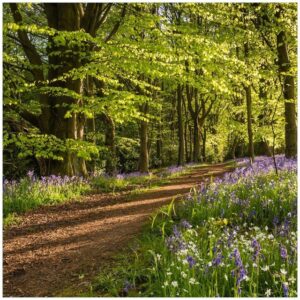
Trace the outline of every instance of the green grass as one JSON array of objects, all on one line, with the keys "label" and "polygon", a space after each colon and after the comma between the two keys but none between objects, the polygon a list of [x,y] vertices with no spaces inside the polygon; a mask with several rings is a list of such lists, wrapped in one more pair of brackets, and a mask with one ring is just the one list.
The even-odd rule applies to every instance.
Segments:
[{"label": "green grass", "polygon": [[19,220],[18,215],[25,212],[43,205],[53,205],[59,203],[61,203],[75,199],[91,190],[90,185],[85,181],[79,178],[69,178],[65,177],[65,179],[56,176],[44,178],[44,181],[40,180],[36,180],[31,177],[26,177],[21,179],[20,182],[8,182],[4,184],[3,203],[3,208],[4,224],[6,227],[18,223]]}]

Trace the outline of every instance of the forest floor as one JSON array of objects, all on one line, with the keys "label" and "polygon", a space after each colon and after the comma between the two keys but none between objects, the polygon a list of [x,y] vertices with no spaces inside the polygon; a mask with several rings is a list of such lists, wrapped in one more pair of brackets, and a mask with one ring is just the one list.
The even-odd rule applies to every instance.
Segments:
[{"label": "forest floor", "polygon": [[143,226],[152,214],[162,206],[169,203],[172,199],[188,193],[191,188],[199,184],[205,177],[218,176],[233,169],[233,164],[225,163],[192,168],[189,172],[178,177],[172,178],[168,184],[148,191],[132,195],[129,191],[116,194],[96,194],[83,197],[78,201],[74,201],[59,205],[42,207],[24,214],[19,224],[5,230],[3,236],[3,258],[4,296],[53,296],[62,295],[66,290],[77,291],[87,289],[93,278],[109,265],[113,265],[115,256],[127,247],[141,231]]}]

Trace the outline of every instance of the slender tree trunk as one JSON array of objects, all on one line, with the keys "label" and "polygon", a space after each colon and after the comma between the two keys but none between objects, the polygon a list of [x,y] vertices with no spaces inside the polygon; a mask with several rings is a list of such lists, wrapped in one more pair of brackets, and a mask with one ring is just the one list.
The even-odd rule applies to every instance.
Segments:
[{"label": "slender tree trunk", "polygon": [[161,166],[162,164],[162,141],[161,128],[161,124],[159,121],[157,131],[156,149],[156,154],[158,161],[158,166]]},{"label": "slender tree trunk", "polygon": [[192,127],[193,126],[189,125],[189,157],[188,162],[191,162],[192,158],[193,148],[193,134]]},{"label": "slender tree trunk", "polygon": [[[291,66],[289,57],[288,52],[288,47],[286,39],[285,31],[280,31],[277,35],[277,48],[279,69],[280,75],[283,79],[283,93],[285,101],[285,156],[289,158],[290,157],[295,157],[297,154],[297,138],[296,115],[296,107],[295,102],[296,98],[295,93],[295,87],[294,78],[292,75],[280,74],[283,73],[290,73]],[[281,9],[278,10],[277,17],[280,18],[281,13]]]},{"label": "slender tree trunk", "polygon": [[202,157],[204,163],[206,160],[206,144],[207,130],[205,126],[203,126],[202,142]]},{"label": "slender tree trunk", "polygon": [[193,155],[193,162],[197,162],[199,161],[200,151],[200,146],[199,129],[199,124],[198,117],[194,119],[194,128],[193,147],[194,148]]},{"label": "slender tree trunk", "polygon": [[[254,162],[254,145],[253,140],[252,121],[252,104],[251,87],[252,86],[248,85],[244,87],[246,95],[246,101],[247,117],[247,121],[248,141],[248,149],[249,155],[251,162]],[[249,44],[247,41],[244,45],[245,57],[247,61],[249,54]]]},{"label": "slender tree trunk", "polygon": [[252,87],[249,86],[245,87],[246,99],[247,117],[247,122],[248,140],[248,148],[249,156],[252,162],[254,161],[254,145],[253,141],[252,122],[252,105],[251,88]]},{"label": "slender tree trunk", "polygon": [[106,161],[105,170],[106,168],[106,173],[110,175],[115,175],[117,171],[117,160],[116,156],[115,135],[115,125],[113,120],[110,116],[106,115],[105,116],[105,122],[106,126],[105,135],[105,146],[107,147],[109,155]]},{"label": "slender tree trunk", "polygon": [[177,106],[178,126],[178,165],[183,165],[184,163],[184,134],[183,125],[182,106],[182,88],[179,84],[178,86],[177,89]]},{"label": "slender tree trunk", "polygon": [[[142,120],[140,123],[140,152],[139,171],[142,173],[148,173],[149,171],[149,166],[148,147],[148,121]],[[145,116],[148,112],[149,108],[148,103],[146,103],[142,105],[141,110],[144,115]]]},{"label": "slender tree trunk", "polygon": [[185,158],[186,162],[188,162],[190,161],[189,156],[188,148],[189,150],[188,141],[188,113],[186,105],[186,102],[183,98],[184,110],[185,115],[184,130],[184,144],[185,154]]}]

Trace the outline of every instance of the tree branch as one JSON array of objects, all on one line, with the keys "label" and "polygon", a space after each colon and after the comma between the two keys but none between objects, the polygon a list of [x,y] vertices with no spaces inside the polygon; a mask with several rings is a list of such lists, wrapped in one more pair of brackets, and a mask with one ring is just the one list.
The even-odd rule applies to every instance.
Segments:
[{"label": "tree branch", "polygon": [[113,28],[111,32],[109,34],[105,39],[104,41],[107,42],[113,37],[118,30],[120,26],[122,21],[124,18],[126,14],[126,11],[127,3],[124,3],[123,6],[121,13],[120,18]]},{"label": "tree branch", "polygon": [[[33,45],[28,37],[27,33],[23,30],[18,30],[17,33],[18,33],[18,37],[26,56],[31,64],[41,66],[43,65],[43,63],[40,56],[37,51],[34,45]],[[10,3],[10,9],[12,13],[13,18],[16,23],[20,25],[23,22],[21,13],[19,12],[18,7],[16,3]],[[34,76],[37,81],[42,81],[44,80],[43,71],[36,68],[33,71]]]}]

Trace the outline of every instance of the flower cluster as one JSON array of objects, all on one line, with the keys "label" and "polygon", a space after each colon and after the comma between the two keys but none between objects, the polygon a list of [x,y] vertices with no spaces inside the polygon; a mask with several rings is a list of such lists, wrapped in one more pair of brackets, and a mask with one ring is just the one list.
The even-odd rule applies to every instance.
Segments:
[{"label": "flower cluster", "polygon": [[233,173],[229,173],[211,183],[203,183],[197,190],[190,193],[185,201],[178,205],[176,215],[165,217],[162,221],[163,229],[170,228],[169,235],[164,236],[165,243],[155,251],[163,258],[153,270],[153,276],[162,284],[148,287],[156,295],[190,297],[211,297],[222,296],[265,297],[296,296],[297,258],[297,190],[296,159],[289,160],[277,155],[276,161],[279,172],[275,175],[273,159],[259,156],[252,165],[245,166],[246,160],[237,162],[240,166]]}]

